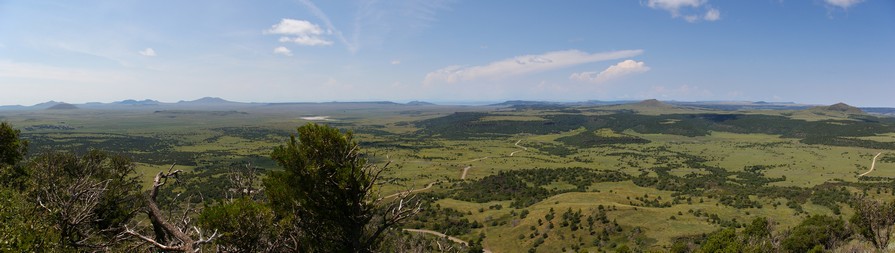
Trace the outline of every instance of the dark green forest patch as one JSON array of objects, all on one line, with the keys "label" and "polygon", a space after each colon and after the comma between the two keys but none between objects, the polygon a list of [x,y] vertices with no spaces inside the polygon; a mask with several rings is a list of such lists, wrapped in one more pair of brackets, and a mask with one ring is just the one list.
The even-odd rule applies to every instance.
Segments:
[{"label": "dark green forest patch", "polygon": [[[584,127],[589,131],[607,128],[619,133],[628,130],[644,134],[669,134],[693,137],[709,135],[713,131],[749,134],[753,133],[778,135],[784,138],[795,138],[806,144],[895,149],[895,143],[856,139],[847,137],[873,136],[884,133],[895,132],[895,119],[866,116],[859,121],[847,120],[832,120],[808,121],[773,115],[735,114],[683,114],[643,115],[626,112],[620,112],[615,114],[594,116],[561,114],[542,116],[546,121],[482,121],[481,119],[492,114],[480,112],[459,112],[442,117],[424,120],[416,122],[416,126],[421,128],[420,134],[448,139],[464,139],[506,136],[520,134],[554,134]],[[568,145],[582,147],[598,145],[628,143],[646,143],[642,139],[632,136],[625,138],[602,138],[585,132],[576,136],[563,138],[561,141]]]},{"label": "dark green forest patch", "polygon": [[[591,184],[601,182],[616,182],[629,179],[629,175],[616,171],[600,171],[583,168],[571,168],[549,169],[540,168],[506,171],[502,171],[495,175],[491,175],[476,181],[465,183],[450,196],[457,199],[481,203],[498,200],[513,200],[511,206],[517,208],[527,207],[551,196],[568,192],[585,192]],[[547,190],[545,186],[559,182],[574,185],[574,189]]]},{"label": "dark green forest patch", "polygon": [[613,134],[609,135],[599,134],[594,131],[584,131],[584,132],[571,136],[558,138],[557,141],[564,143],[566,145],[572,146],[580,148],[585,148],[601,146],[625,144],[641,144],[650,143],[650,141],[639,137],[626,134]]}]

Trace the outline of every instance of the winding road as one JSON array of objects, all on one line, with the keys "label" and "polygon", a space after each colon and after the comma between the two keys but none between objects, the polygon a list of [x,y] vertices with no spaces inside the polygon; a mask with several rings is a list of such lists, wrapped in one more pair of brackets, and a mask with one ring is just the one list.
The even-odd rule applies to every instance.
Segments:
[{"label": "winding road", "polygon": [[514,145],[522,149],[523,150],[517,150],[510,153],[509,156],[514,156],[515,153],[523,151],[527,151],[527,147],[525,147],[518,144],[523,140],[519,139]]},{"label": "winding road", "polygon": [[[405,231],[419,233],[424,233],[446,238],[457,243],[463,244],[469,246],[468,242],[464,241],[464,240],[441,233],[436,231],[421,229],[402,229]],[[484,249],[484,253],[492,253],[490,250]]]},{"label": "winding road", "polygon": [[[461,180],[465,179],[468,173],[469,169],[473,168],[472,167],[471,165],[464,167],[460,177]],[[468,163],[483,160],[490,158],[490,157],[485,156],[487,157],[485,157],[474,159],[467,161],[461,162],[464,163]]]},{"label": "winding road", "polygon": [[423,188],[417,189],[412,189],[408,191],[404,191],[395,193],[384,197],[380,198],[380,200],[383,199],[393,198],[402,194],[408,193],[406,194],[422,191],[430,189],[432,186],[438,183],[439,183],[439,181],[435,181],[430,183]]},{"label": "winding road", "polygon": [[463,163],[467,163],[483,160],[490,158],[491,157],[486,157],[488,156],[480,158],[479,158],[466,161],[462,162]]},{"label": "winding road", "polygon": [[875,165],[877,159],[881,154],[881,152],[878,153],[878,154],[873,157],[872,163],[870,169],[866,172],[862,174],[861,174],[857,177],[862,177],[874,171]]},{"label": "winding road", "polygon": [[[457,243],[463,244],[469,246],[468,242],[456,237],[449,236],[440,232],[435,231],[431,230],[419,229],[403,229],[403,231],[418,233],[422,233],[429,234],[445,238]],[[393,198],[401,194],[410,193],[427,190],[431,188],[435,184],[439,183],[439,180],[434,182],[430,183],[424,188],[401,192],[395,193],[379,199]],[[514,156],[515,153],[529,150],[525,147],[518,144],[523,140],[519,139],[514,145],[515,146],[522,149],[521,150],[517,150],[510,153],[509,156]],[[460,176],[461,181],[467,177],[468,171],[473,167],[469,165],[464,167]],[[463,163],[470,163],[491,158],[487,156],[486,157],[478,158],[462,162]],[[485,253],[494,253],[487,249],[483,249]]]}]

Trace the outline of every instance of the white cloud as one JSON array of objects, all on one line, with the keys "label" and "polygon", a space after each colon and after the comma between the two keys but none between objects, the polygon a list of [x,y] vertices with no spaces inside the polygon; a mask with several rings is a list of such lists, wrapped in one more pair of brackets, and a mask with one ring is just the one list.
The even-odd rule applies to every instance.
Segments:
[{"label": "white cloud", "polygon": [[670,12],[675,17],[680,16],[680,9],[687,7],[694,8],[699,7],[707,2],[707,0],[648,0],[647,5],[651,8],[658,9],[662,9]]},{"label": "white cloud", "polygon": [[450,66],[428,73],[425,78],[424,84],[429,85],[436,83],[453,83],[472,80],[483,79],[496,79],[533,73],[556,69],[588,63],[609,60],[632,57],[642,54],[644,50],[625,50],[591,54],[586,52],[575,50],[559,51],[549,52],[538,55],[525,55],[493,62],[486,65],[476,66]]},{"label": "white cloud", "polygon": [[390,64],[394,65],[398,65],[402,63],[401,62],[400,60],[394,60],[390,61]]},{"label": "white cloud", "polygon": [[569,77],[571,80],[584,81],[589,81],[599,83],[615,79],[632,74],[642,73],[650,70],[650,67],[646,66],[644,62],[639,62],[632,60],[625,60],[609,67],[601,72],[586,72],[574,73]]},{"label": "white cloud", "polygon": [[287,56],[291,56],[293,55],[291,51],[288,48],[281,46],[280,47],[274,48],[273,53],[275,54],[279,54]]},{"label": "white cloud", "polygon": [[[703,20],[708,21],[715,21],[720,20],[720,11],[715,8],[707,7],[708,0],[647,0],[647,6],[654,9],[659,9],[667,11],[675,18],[682,18],[688,22],[693,23]],[[697,14],[699,12],[693,13],[695,9],[699,9],[703,7],[707,9],[705,14],[701,15]],[[685,12],[690,14],[684,14]]]},{"label": "white cloud", "polygon": [[279,23],[274,25],[269,29],[264,31],[265,34],[272,34],[287,35],[279,39],[280,42],[293,42],[300,45],[312,46],[325,45],[330,45],[334,42],[323,39],[324,31],[317,25],[305,20],[299,20],[284,18]]},{"label": "white cloud", "polygon": [[300,36],[296,37],[281,37],[278,42],[293,42],[300,45],[312,46],[325,45],[330,45],[334,42],[328,41],[322,38],[313,36]]},{"label": "white cloud", "polygon": [[151,57],[157,56],[156,52],[151,48],[147,48],[138,52],[139,54],[144,56]]},{"label": "white cloud", "polygon": [[704,16],[704,19],[708,21],[716,21],[721,19],[720,12],[720,11],[714,8],[709,8],[709,9]]},{"label": "white cloud", "polygon": [[319,26],[308,21],[303,20],[287,19],[282,19],[279,23],[274,25],[269,29],[264,32],[271,34],[301,35],[310,34],[314,35],[318,35],[323,34],[323,30]]},{"label": "white cloud", "polygon": [[863,2],[863,0],[825,0],[826,4],[844,9],[847,9],[852,6],[859,3]]}]

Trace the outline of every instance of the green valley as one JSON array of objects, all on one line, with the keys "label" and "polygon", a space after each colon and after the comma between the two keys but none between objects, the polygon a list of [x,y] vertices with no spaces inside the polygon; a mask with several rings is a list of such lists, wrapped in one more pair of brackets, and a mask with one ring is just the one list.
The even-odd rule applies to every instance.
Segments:
[{"label": "green valley", "polygon": [[[848,221],[854,214],[853,202],[858,195],[891,202],[895,197],[895,119],[834,108],[779,110],[724,110],[649,102],[605,106],[579,105],[444,106],[379,103],[347,103],[279,105],[236,105],[221,109],[132,110],[0,111],[0,119],[22,129],[22,138],[30,142],[30,155],[62,149],[78,154],[97,149],[133,158],[144,190],[149,188],[154,175],[174,164],[184,171],[175,187],[162,188],[162,196],[193,195],[193,204],[208,205],[232,196],[226,180],[240,168],[251,166],[263,171],[279,171],[269,152],[288,139],[296,127],[312,121],[354,133],[366,159],[375,164],[391,163],[392,168],[385,171],[375,193],[387,201],[400,193],[412,193],[422,199],[422,211],[408,220],[403,228],[443,233],[467,242],[481,241],[482,247],[493,252],[610,252],[622,247],[637,251],[697,250],[706,238],[724,229],[744,230],[757,218],[766,218],[779,234],[793,228],[815,214]],[[855,243],[870,247],[856,236],[833,245],[841,248]],[[425,233],[412,232],[412,236],[427,238]]]}]

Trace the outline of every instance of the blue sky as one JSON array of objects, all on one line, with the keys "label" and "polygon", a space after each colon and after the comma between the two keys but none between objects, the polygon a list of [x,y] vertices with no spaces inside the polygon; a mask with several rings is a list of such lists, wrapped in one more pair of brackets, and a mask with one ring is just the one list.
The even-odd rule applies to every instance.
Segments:
[{"label": "blue sky", "polygon": [[895,2],[886,0],[769,0],[747,1],[691,0],[593,1],[401,1],[230,1],[226,0],[168,1],[0,1],[0,104],[33,104],[51,100],[78,103],[150,98],[170,102],[213,96],[244,102],[414,100],[442,102],[497,101],[513,99],[566,101],[656,99],[691,101],[721,100],[786,101],[821,104],[841,102],[862,106],[895,106]]}]

